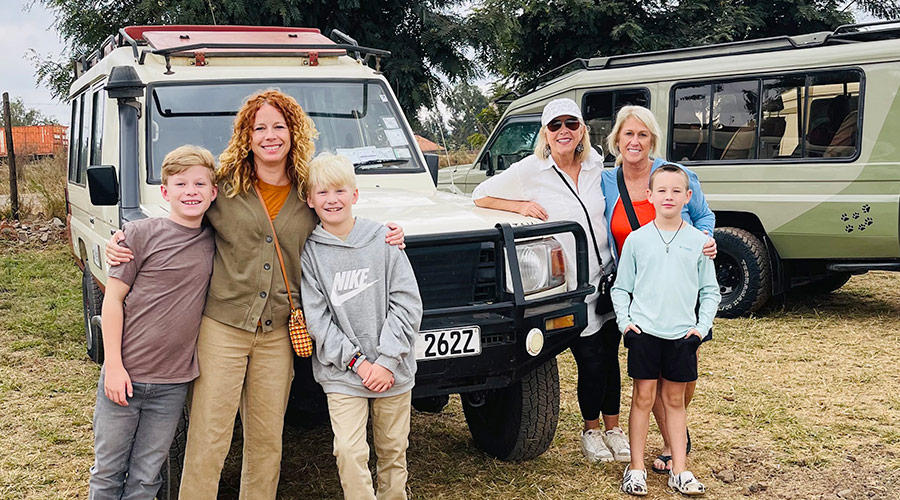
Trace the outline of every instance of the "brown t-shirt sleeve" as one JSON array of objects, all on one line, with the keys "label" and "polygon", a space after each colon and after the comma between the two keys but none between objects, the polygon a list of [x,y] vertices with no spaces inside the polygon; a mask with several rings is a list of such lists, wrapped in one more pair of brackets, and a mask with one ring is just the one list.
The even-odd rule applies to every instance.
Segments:
[{"label": "brown t-shirt sleeve", "polygon": [[127,263],[123,263],[117,266],[111,266],[108,273],[109,276],[118,279],[131,287],[141,267],[146,254],[145,250],[148,237],[147,231],[143,231],[132,222],[128,222],[123,227],[125,238],[119,245],[131,249],[133,254],[133,259]]}]

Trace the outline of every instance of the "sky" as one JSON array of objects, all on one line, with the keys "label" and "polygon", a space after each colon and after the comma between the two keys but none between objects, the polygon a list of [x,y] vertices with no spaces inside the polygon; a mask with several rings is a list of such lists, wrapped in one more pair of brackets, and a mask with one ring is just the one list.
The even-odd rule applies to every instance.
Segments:
[{"label": "sky", "polygon": [[[0,45],[3,49],[0,54],[0,93],[8,91],[11,99],[21,97],[28,108],[35,108],[47,115],[55,117],[60,123],[68,125],[69,115],[67,106],[52,98],[48,90],[36,83],[34,67],[27,57],[28,50],[33,49],[43,56],[50,55],[57,59],[64,49],[64,44],[52,25],[54,20],[53,14],[37,3],[26,8],[33,0],[0,0]],[[872,17],[856,12],[858,21],[871,21]],[[487,86],[485,82],[477,82],[483,87]]]},{"label": "sky", "polygon": [[33,49],[43,56],[50,55],[57,59],[65,46],[52,26],[54,16],[40,5],[33,5],[28,12],[23,10],[30,0],[0,0],[0,47],[4,47],[0,54],[0,93],[8,92],[11,100],[20,96],[27,107],[34,108],[66,125],[70,121],[68,107],[51,97],[49,91],[36,83],[34,67],[26,54],[29,49]]}]

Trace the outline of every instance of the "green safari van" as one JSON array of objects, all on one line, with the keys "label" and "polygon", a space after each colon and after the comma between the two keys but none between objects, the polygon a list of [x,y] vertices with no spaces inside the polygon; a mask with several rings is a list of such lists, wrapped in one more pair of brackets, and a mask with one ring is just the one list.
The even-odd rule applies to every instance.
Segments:
[{"label": "green safari van", "polygon": [[[576,60],[577,69],[561,74],[513,100],[473,164],[448,168],[439,173],[439,189],[469,193],[488,176],[494,175],[532,152],[543,105],[553,98],[567,97],[579,102],[594,145],[602,145],[614,122],[616,110],[627,103],[647,106],[655,115],[662,129],[660,152],[668,160],[681,163],[698,173],[708,202],[716,215],[717,275],[723,296],[719,316],[732,317],[756,312],[773,297],[796,287],[823,292],[835,291],[853,275],[873,270],[900,270],[900,242],[898,238],[900,198],[900,20],[841,26],[833,31],[637,54]],[[613,166],[613,157],[606,156],[608,168]]]}]

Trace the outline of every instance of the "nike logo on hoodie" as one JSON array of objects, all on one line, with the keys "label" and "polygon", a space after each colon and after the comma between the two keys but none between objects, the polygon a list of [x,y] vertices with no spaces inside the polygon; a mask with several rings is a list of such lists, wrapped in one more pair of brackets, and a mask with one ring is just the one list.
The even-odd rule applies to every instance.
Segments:
[{"label": "nike logo on hoodie", "polygon": [[330,300],[333,306],[337,307],[364,291],[368,288],[377,283],[378,280],[368,283],[366,283],[369,268],[363,268],[349,271],[340,271],[335,273],[332,289],[330,295]]}]

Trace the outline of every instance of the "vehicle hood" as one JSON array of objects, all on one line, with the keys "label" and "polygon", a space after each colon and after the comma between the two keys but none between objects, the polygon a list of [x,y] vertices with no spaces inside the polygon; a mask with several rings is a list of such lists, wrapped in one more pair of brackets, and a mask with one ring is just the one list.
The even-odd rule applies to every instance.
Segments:
[{"label": "vehicle hood", "polygon": [[514,225],[521,225],[539,223],[538,219],[526,217],[514,213],[475,207],[471,197],[436,191],[430,194],[399,189],[381,188],[360,188],[359,193],[359,201],[354,207],[354,215],[374,220],[382,223],[394,222],[402,226],[406,236],[453,232],[493,228],[498,222],[504,222]]}]

